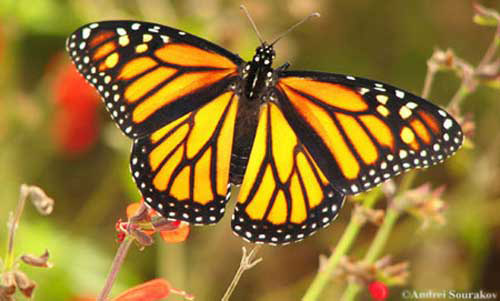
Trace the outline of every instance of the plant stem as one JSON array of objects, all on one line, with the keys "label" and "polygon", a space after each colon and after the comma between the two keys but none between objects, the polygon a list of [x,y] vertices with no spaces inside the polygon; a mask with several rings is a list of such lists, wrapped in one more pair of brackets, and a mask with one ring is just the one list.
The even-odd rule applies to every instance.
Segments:
[{"label": "plant stem", "polygon": [[478,65],[478,69],[489,63],[492,60],[500,45],[500,24],[498,25],[497,26],[496,31],[492,41],[486,51],[483,57]]},{"label": "plant stem", "polygon": [[10,270],[14,263],[14,244],[16,231],[18,227],[21,216],[24,210],[25,205],[29,192],[29,188],[26,184],[22,184],[20,190],[20,195],[18,203],[14,214],[11,213],[11,215],[8,227],[9,229],[8,234],[7,247],[7,251],[5,256],[4,265],[4,272]]},{"label": "plant stem", "polygon": [[[337,266],[341,258],[348,252],[364,223],[353,214],[351,219],[336,247],[334,251],[325,264],[318,272],[302,299],[302,301],[312,301],[318,298],[330,279],[333,272]],[[373,207],[381,193],[380,189],[375,189],[366,196],[363,202],[363,206],[367,208]]]},{"label": "plant stem", "polygon": [[[401,212],[393,206],[388,209],[383,223],[379,229],[367,252],[363,261],[366,264],[372,264],[379,257],[383,250],[389,238],[391,232]],[[362,288],[358,283],[351,282],[348,286],[343,295],[341,300],[345,301],[349,301],[353,300]]]},{"label": "plant stem", "polygon": [[450,101],[447,107],[452,110],[456,110],[459,106],[463,99],[467,97],[468,96],[470,92],[466,84],[463,80],[459,88],[454,95]]},{"label": "plant stem", "polygon": [[[372,264],[381,254],[388,240],[394,226],[397,220],[400,216],[402,212],[393,201],[387,210],[384,220],[363,259],[364,264]],[[342,301],[353,301],[355,298],[362,288],[362,286],[356,283],[350,282],[341,298]],[[398,194],[400,195],[409,189],[410,189],[413,182],[416,177],[416,171],[412,171],[404,175],[399,185],[399,189]],[[393,199],[393,200],[397,199],[397,194]]]},{"label": "plant stem", "polygon": [[244,246],[242,249],[243,254],[241,260],[240,265],[237,271],[224,295],[220,301],[228,301],[230,297],[241,277],[245,271],[252,268],[262,260],[262,258],[254,259],[258,250],[261,248],[257,245],[247,254],[246,248]]},{"label": "plant stem", "polygon": [[379,229],[372,243],[365,256],[365,260],[369,263],[373,263],[381,253],[388,239],[392,229],[401,213],[401,211],[391,206],[387,211],[383,223]]},{"label": "plant stem", "polygon": [[402,192],[409,190],[415,179],[417,175],[417,171],[415,170],[411,170],[403,176],[399,184],[399,191]]},{"label": "plant stem", "polygon": [[121,244],[117,251],[111,267],[104,286],[97,299],[97,301],[106,301],[114,283],[123,263],[126,256],[131,245],[134,240],[133,238],[127,235],[127,236]]},{"label": "plant stem", "polygon": [[430,94],[431,89],[435,75],[437,71],[437,68],[430,63],[428,61],[428,66],[424,83],[424,86],[422,92],[422,98],[427,99]]}]

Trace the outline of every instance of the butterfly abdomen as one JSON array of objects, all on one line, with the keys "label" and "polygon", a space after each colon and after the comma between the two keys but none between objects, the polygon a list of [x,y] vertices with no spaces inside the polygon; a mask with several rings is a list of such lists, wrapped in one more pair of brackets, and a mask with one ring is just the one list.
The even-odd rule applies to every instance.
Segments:
[{"label": "butterfly abdomen", "polygon": [[242,183],[243,178],[246,168],[247,165],[250,152],[250,148],[246,149],[242,149],[237,153],[233,152],[231,159],[230,172],[230,181],[232,184],[239,185]]},{"label": "butterfly abdomen", "polygon": [[243,95],[239,105],[236,121],[232,155],[230,166],[230,182],[236,185],[241,184],[245,173],[254,139],[258,122],[260,106],[259,102],[250,101]]}]

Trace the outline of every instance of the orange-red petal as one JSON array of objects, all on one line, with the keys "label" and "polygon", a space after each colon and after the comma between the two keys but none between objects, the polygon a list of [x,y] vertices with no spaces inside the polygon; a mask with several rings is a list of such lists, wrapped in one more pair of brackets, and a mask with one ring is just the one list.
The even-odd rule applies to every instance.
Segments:
[{"label": "orange-red petal", "polygon": [[190,228],[189,224],[185,223],[181,223],[179,227],[177,229],[166,231],[161,231],[160,234],[163,239],[166,243],[177,243],[184,242],[187,238],[188,237],[190,232]]},{"label": "orange-red petal", "polygon": [[118,296],[113,299],[113,301],[150,301],[161,300],[167,297],[170,293],[171,288],[170,283],[163,279],[157,278],[146,282],[131,288],[122,293]]},{"label": "orange-red petal", "polygon": [[[139,202],[136,202],[131,204],[127,206],[126,213],[128,218],[130,218],[134,215],[136,214],[136,213],[139,209],[141,205],[144,201],[142,198]],[[148,216],[151,218],[157,215],[157,212],[149,208],[147,209],[148,213]]]}]

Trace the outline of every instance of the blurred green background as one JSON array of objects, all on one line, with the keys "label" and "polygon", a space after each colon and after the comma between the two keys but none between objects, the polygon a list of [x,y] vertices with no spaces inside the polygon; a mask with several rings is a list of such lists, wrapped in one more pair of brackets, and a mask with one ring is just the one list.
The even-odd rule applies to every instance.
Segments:
[{"label": "blurred green background", "polygon": [[[15,208],[21,183],[35,184],[43,188],[56,202],[53,214],[42,218],[30,205],[21,219],[15,252],[41,254],[46,247],[51,253],[52,270],[21,267],[38,284],[35,300],[70,300],[83,296],[96,296],[102,286],[117,246],[114,226],[118,218],[125,218],[126,204],[141,199],[129,174],[128,159],[131,142],[121,134],[94,96],[75,90],[78,86],[68,73],[69,59],[64,50],[65,38],[79,26],[92,21],[119,19],[134,19],[156,22],[181,29],[217,43],[249,60],[259,42],[238,6],[245,3],[267,40],[314,10],[323,16],[306,23],[277,44],[276,66],[288,61],[293,69],[305,69],[357,75],[393,84],[420,95],[426,70],[426,62],[436,47],[453,49],[457,55],[476,65],[491,41],[494,29],[473,24],[471,2],[454,0],[386,1],[365,0],[257,1],[188,0],[184,1],[1,0],[0,9],[0,244],[5,245],[7,214]],[[391,300],[400,300],[399,290],[407,288],[438,291],[443,289],[500,291],[500,118],[500,95],[498,89],[481,87],[462,103],[463,114],[470,114],[475,124],[474,147],[461,150],[443,164],[418,173],[417,183],[431,182],[436,186],[444,184],[448,187],[443,197],[449,207],[445,213],[447,224],[422,230],[420,221],[408,216],[401,219],[392,234],[385,253],[392,254],[397,261],[410,261],[410,276],[404,288],[390,288]],[[188,241],[177,245],[165,245],[158,239],[154,246],[141,251],[134,247],[129,254],[113,294],[152,278],[163,277],[177,287],[195,295],[198,300],[219,300],[229,284],[239,263],[244,242],[230,232],[230,213],[216,226],[193,228]],[[265,260],[244,275],[233,296],[233,300],[298,300],[308,286],[318,267],[319,254],[330,254],[350,217],[352,204],[348,201],[336,222],[326,229],[300,243],[284,247],[263,247],[259,253]],[[451,73],[439,73],[430,97],[436,104],[446,105],[461,81]],[[369,224],[363,230],[351,254],[362,257],[377,228]],[[345,278],[335,278],[321,300],[336,300],[345,286]],[[500,9],[500,1],[480,1],[486,6]],[[369,298],[365,291],[360,300]]]}]

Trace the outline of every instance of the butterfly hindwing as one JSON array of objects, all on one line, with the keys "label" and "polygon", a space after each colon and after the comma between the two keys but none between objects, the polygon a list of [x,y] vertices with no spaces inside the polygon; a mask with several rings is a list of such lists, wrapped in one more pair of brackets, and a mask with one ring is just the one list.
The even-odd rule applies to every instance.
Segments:
[{"label": "butterfly hindwing", "polygon": [[218,46],[200,38],[178,30],[158,24],[134,21],[106,21],[84,25],[73,33],[67,41],[67,49],[79,72],[99,91],[112,118],[123,132],[130,137],[137,138],[147,135],[168,123],[202,106],[225,90],[229,84],[236,79],[238,66],[244,62],[237,56]]},{"label": "butterfly hindwing", "polygon": [[187,114],[157,130],[149,136],[141,138],[135,140],[131,156],[131,168],[134,179],[146,202],[148,204],[167,218],[186,221],[195,224],[207,224],[216,223],[223,215],[225,205],[230,196],[229,183],[230,161],[235,122],[239,98],[231,90],[221,94],[199,109]]},{"label": "butterfly hindwing", "polygon": [[350,76],[315,72],[284,71],[280,73],[276,91],[286,117],[299,138],[306,146],[322,171],[336,189],[348,194],[354,194],[370,189],[383,181],[408,169],[426,167],[442,161],[456,151],[462,143],[463,135],[457,122],[445,111],[425,100],[408,92],[393,87],[389,85]]},{"label": "butterfly hindwing", "polygon": [[337,215],[343,203],[344,195],[333,188],[325,177],[286,120],[277,104],[269,102],[262,105],[257,129],[248,164],[238,197],[238,200],[232,220],[232,227],[236,234],[251,242],[277,244],[284,244],[300,240],[321,228],[327,226]]}]

